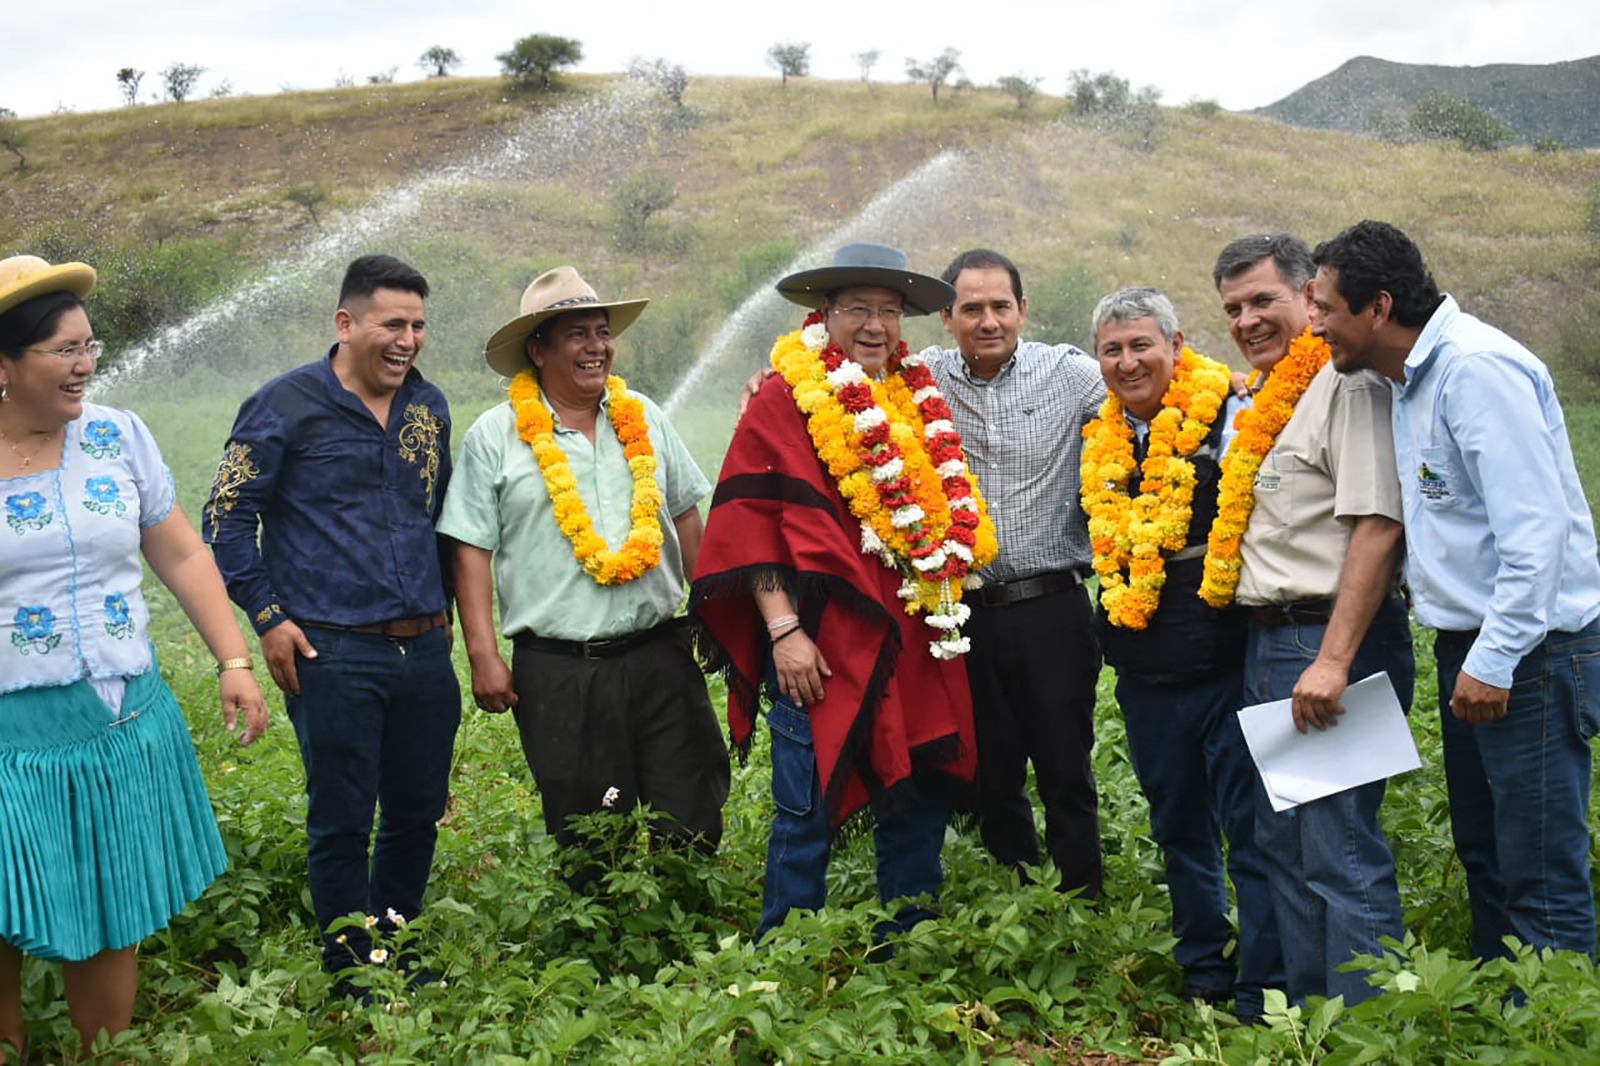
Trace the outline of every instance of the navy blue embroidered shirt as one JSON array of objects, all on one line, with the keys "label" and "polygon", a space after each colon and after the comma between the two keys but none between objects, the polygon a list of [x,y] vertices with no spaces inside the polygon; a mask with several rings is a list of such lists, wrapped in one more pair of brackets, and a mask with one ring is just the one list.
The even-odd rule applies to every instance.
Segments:
[{"label": "navy blue embroidered shirt", "polygon": [[434,529],[451,471],[448,408],[443,393],[412,368],[392,401],[388,427],[380,426],[364,403],[336,378],[331,361],[336,345],[325,358],[296,368],[266,383],[242,404],[203,514],[202,529],[233,598],[261,634],[288,618],[344,625],[362,625],[437,613],[447,607],[450,595],[448,558]]}]

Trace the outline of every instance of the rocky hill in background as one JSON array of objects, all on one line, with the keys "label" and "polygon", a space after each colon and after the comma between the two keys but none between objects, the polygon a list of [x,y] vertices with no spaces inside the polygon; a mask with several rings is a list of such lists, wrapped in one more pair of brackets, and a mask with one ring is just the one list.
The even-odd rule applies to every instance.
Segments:
[{"label": "rocky hill in background", "polygon": [[1512,128],[1519,144],[1554,139],[1574,147],[1600,147],[1600,56],[1545,65],[1496,64],[1476,67],[1455,67],[1397,63],[1363,55],[1255,113],[1295,126],[1362,132],[1402,126],[1418,101],[1433,92],[1465,99]]}]

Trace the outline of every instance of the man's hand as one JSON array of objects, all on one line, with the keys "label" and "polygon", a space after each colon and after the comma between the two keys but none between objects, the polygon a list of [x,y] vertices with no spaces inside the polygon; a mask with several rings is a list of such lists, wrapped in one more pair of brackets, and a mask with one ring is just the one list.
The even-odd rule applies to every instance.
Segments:
[{"label": "man's hand", "polygon": [[1497,687],[1478,680],[1462,670],[1458,675],[1451,703],[1451,709],[1457,718],[1470,723],[1478,723],[1499,720],[1508,714],[1509,689]]},{"label": "man's hand", "polygon": [[498,651],[498,650],[470,660],[472,690],[476,706],[480,709],[492,713],[502,713],[517,705],[518,698],[513,685],[513,676]]},{"label": "man's hand", "polygon": [[1292,711],[1296,727],[1304,735],[1312,726],[1320,731],[1337,724],[1338,717],[1346,713],[1340,702],[1348,680],[1348,667],[1341,667],[1325,661],[1319,657],[1302,673],[1292,693]]},{"label": "man's hand", "polygon": [[767,366],[757,370],[742,386],[736,416],[736,422],[743,416],[751,401],[764,383],[777,372],[772,367]]},{"label": "man's hand", "polygon": [[804,631],[799,631],[773,644],[772,649],[780,693],[789,697],[800,707],[822,701],[824,681],[833,675],[820,651]]},{"label": "man's hand", "polygon": [[260,639],[261,649],[273,680],[277,687],[288,696],[298,697],[300,693],[295,657],[297,652],[308,659],[315,659],[318,653],[308,640],[303,630],[294,621],[284,621],[266,632]]},{"label": "man's hand", "polygon": [[1242,372],[1235,370],[1230,377],[1230,387],[1232,394],[1240,399],[1249,399],[1251,395],[1248,376]]}]

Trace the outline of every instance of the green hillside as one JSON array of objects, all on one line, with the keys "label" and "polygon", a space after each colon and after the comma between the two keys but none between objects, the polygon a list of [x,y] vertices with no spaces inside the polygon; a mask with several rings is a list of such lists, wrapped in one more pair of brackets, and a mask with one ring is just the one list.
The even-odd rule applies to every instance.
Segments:
[{"label": "green hillside", "polygon": [[1472,68],[1400,63],[1364,56],[1349,61],[1276,102],[1253,112],[1295,126],[1360,132],[1408,118],[1416,102],[1432,93],[1466,99],[1510,127],[1518,143],[1533,144],[1548,138],[1576,147],[1600,148],[1600,56],[1544,65],[1494,64]]}]

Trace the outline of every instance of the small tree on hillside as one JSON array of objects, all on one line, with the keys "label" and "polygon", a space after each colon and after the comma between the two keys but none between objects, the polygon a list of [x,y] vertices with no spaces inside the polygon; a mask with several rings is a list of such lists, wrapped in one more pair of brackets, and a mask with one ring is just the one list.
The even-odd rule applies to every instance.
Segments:
[{"label": "small tree on hillside", "polygon": [[618,242],[627,248],[641,252],[647,248],[647,225],[651,217],[671,206],[679,195],[669,176],[660,170],[646,169],[637,172],[618,186],[612,196],[612,205],[616,216]]},{"label": "small tree on hillside", "polygon": [[162,77],[168,99],[174,102],[184,102],[194,89],[206,68],[198,65],[174,62],[161,72]]},{"label": "small tree on hillside", "polygon": [[809,73],[809,51],[811,46],[809,42],[779,42],[770,46],[766,54],[767,63],[780,71],[781,88],[785,88],[789,77],[806,77]]},{"label": "small tree on hillside", "polygon": [[443,78],[449,76],[452,71],[462,63],[462,57],[453,49],[439,45],[434,45],[425,50],[419,57],[418,64],[430,78]]},{"label": "small tree on hillside", "polygon": [[131,106],[137,103],[139,89],[145,72],[132,67],[119,68],[116,76],[125,104]]},{"label": "small tree on hillside", "polygon": [[1514,135],[1511,128],[1465,98],[1439,93],[1430,93],[1420,99],[1414,107],[1410,121],[1411,128],[1416,135],[1424,139],[1454,140],[1463,147],[1477,151],[1494,151],[1510,143]]},{"label": "small tree on hillside", "polygon": [[1030,77],[1018,74],[1005,76],[999,79],[996,87],[1014,98],[1019,110],[1028,110],[1037,96],[1042,77]]},{"label": "small tree on hillside", "polygon": [[392,65],[383,70],[367,76],[366,80],[368,85],[373,85],[392,84],[398,70],[397,66]]},{"label": "small tree on hillside", "polygon": [[323,228],[320,219],[318,208],[327,201],[328,191],[323,185],[310,184],[290,187],[283,194],[284,200],[301,207],[306,210],[317,230],[321,232]]},{"label": "small tree on hillside", "polygon": [[683,97],[689,83],[689,75],[682,65],[670,62],[664,58],[646,59],[636,57],[630,61],[627,71],[628,77],[644,82],[657,88],[680,110],[684,107]]},{"label": "small tree on hillside", "polygon": [[873,69],[881,58],[881,53],[877,48],[852,54],[852,60],[858,65],[862,82],[868,83]]},{"label": "small tree on hillside", "polygon": [[550,35],[533,35],[517,40],[510,50],[497,56],[504,74],[519,88],[538,87],[547,91],[553,86],[552,73],[557,69],[571,67],[582,61],[583,54],[582,43],[574,39]]},{"label": "small tree on hillside", "polygon": [[937,56],[926,62],[910,59],[906,63],[906,73],[911,80],[929,83],[934,101],[938,101],[940,88],[958,71],[962,69],[959,60],[960,51],[953,48],[946,48]]},{"label": "small tree on hillside", "polygon": [[24,171],[27,167],[27,158],[22,150],[26,136],[15,111],[0,106],[0,147],[12,153],[17,158],[16,171]]}]

